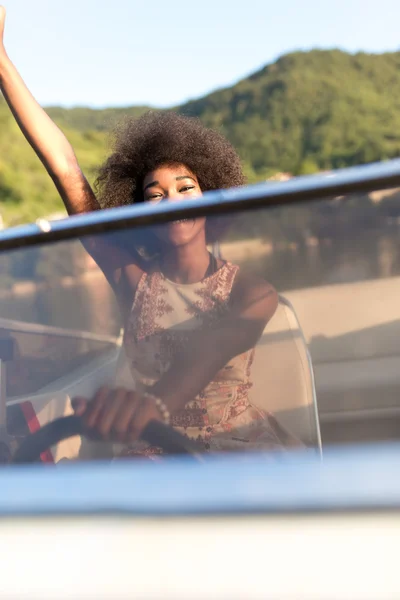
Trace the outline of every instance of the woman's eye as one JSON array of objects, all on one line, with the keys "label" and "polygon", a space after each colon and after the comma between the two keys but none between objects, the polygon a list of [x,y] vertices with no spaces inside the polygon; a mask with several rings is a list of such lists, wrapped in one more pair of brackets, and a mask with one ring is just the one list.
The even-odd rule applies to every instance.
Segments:
[{"label": "woman's eye", "polygon": [[180,191],[181,192],[191,191],[191,190],[195,189],[195,186],[187,186],[183,187]]},{"label": "woman's eye", "polygon": [[146,201],[153,202],[160,201],[162,198],[163,197],[159,194],[155,194],[157,195],[154,195],[147,197]]}]

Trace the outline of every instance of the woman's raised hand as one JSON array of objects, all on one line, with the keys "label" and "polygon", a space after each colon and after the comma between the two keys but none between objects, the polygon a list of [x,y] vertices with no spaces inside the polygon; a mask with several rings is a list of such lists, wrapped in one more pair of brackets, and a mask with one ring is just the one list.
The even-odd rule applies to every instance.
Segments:
[{"label": "woman's raised hand", "polygon": [[6,53],[5,52],[5,51],[3,39],[5,23],[6,11],[4,7],[0,5],[0,56]]}]

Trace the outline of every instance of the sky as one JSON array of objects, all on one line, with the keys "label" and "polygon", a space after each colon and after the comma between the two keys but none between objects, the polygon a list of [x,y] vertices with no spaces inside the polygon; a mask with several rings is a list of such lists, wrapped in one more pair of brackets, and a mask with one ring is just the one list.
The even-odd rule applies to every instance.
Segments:
[{"label": "sky", "polygon": [[161,107],[173,106],[234,83],[289,51],[316,48],[340,48],[353,52],[361,50],[375,52],[400,50],[400,0],[223,0],[141,0],[0,0],[7,8],[5,42],[8,53],[41,105],[84,106],[96,107],[142,105]]}]

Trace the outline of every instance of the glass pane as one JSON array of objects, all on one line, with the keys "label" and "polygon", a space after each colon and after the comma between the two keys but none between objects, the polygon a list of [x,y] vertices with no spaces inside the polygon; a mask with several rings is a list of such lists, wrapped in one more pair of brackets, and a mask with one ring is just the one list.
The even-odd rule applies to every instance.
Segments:
[{"label": "glass pane", "polygon": [[[286,207],[260,212],[257,219],[251,213],[238,220],[235,241],[230,239],[221,244],[222,254],[255,274],[268,278],[277,288],[281,296],[290,301],[297,314],[312,359],[321,432],[323,445],[397,439],[400,433],[400,379],[398,372],[400,353],[400,310],[398,301],[400,289],[400,189],[392,189],[320,200],[307,205]],[[253,223],[252,236],[241,235],[243,229],[250,230]]]},{"label": "glass pane", "polygon": [[[400,303],[400,191],[391,190],[311,202],[303,205],[248,211],[219,218],[191,219],[150,228],[134,229],[76,240],[2,253],[0,264],[0,348],[6,363],[9,434],[19,438],[49,421],[72,412],[70,400],[77,395],[90,399],[102,384],[158,395],[170,409],[172,426],[195,441],[203,452],[263,451],[272,457],[294,448],[319,453],[321,431],[323,445],[397,439],[400,429]],[[160,450],[142,443],[118,444],[90,443],[76,439],[52,449],[51,459],[75,458],[159,456]],[[165,405],[157,412],[165,418]],[[111,393],[107,402],[116,402]]]},{"label": "glass pane", "polygon": [[119,317],[111,290],[102,272],[85,250],[79,240],[48,246],[29,248],[3,254],[0,258],[0,274],[1,295],[0,312],[0,339],[14,341],[13,359],[7,366],[7,398],[32,394],[67,375],[73,370],[83,366],[114,346],[120,329]]}]

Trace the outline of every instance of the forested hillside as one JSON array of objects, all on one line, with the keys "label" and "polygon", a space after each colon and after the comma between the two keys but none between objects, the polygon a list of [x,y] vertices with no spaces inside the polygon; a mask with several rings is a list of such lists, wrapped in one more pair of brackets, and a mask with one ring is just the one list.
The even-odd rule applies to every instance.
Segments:
[{"label": "forested hillside", "polygon": [[[352,55],[337,50],[302,52],[286,55],[233,86],[175,108],[178,112],[198,116],[206,124],[222,130],[236,147],[241,155],[249,181],[263,180],[278,170],[298,174],[370,162],[400,156],[400,52],[377,55],[358,54]],[[7,224],[26,222],[61,209],[61,204],[52,183],[18,130],[4,102],[0,99],[0,211]],[[73,145],[85,173],[94,181],[97,166],[105,157],[107,132],[122,115],[139,116],[147,107],[134,107],[100,110],[80,108],[70,110],[53,107],[46,109],[62,128]]]}]

